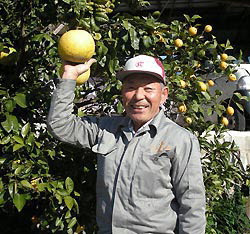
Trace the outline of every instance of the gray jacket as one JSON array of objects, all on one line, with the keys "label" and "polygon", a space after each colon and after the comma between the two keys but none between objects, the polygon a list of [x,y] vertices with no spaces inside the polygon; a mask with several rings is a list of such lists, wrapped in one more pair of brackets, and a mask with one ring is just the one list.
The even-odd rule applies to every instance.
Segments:
[{"label": "gray jacket", "polygon": [[200,158],[199,144],[197,138],[188,131],[176,124],[166,117],[162,111],[146,126],[134,134],[130,131],[128,117],[89,117],[79,118],[72,114],[74,94],[75,81],[62,79],[54,93],[48,118],[48,128],[53,135],[60,140],[84,148],[89,148],[98,154],[97,191],[97,221],[100,234],[119,234],[146,233],[171,234],[175,232],[182,234],[200,234],[205,233],[205,195]]}]

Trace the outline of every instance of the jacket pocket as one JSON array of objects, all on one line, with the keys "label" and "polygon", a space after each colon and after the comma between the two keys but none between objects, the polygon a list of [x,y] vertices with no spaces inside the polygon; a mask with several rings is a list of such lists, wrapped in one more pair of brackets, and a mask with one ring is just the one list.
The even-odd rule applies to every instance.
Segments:
[{"label": "jacket pocket", "polygon": [[117,149],[117,140],[114,135],[110,134],[102,134],[102,135],[99,139],[97,143],[92,147],[92,151],[95,153],[96,153],[101,156],[106,157],[110,155],[113,151]]},{"label": "jacket pocket", "polygon": [[171,164],[171,158],[167,150],[159,153],[154,154],[150,154],[147,152],[142,154],[139,160],[132,179],[131,186],[131,195],[136,197],[134,199],[152,199],[161,198],[167,195],[167,194],[172,187],[171,182],[170,176]]}]

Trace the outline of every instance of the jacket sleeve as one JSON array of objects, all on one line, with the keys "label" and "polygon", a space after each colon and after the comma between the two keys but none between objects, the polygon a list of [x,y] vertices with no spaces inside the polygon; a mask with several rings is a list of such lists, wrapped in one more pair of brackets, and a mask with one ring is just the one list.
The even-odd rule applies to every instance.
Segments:
[{"label": "jacket sleeve", "polygon": [[200,150],[199,143],[196,137],[191,134],[189,137],[185,138],[178,148],[176,146],[176,156],[173,160],[172,165],[172,181],[174,188],[175,194],[179,205],[178,220],[179,220],[178,231],[179,234],[204,234],[206,225],[205,210],[206,203],[205,202],[205,189],[203,179],[201,163],[200,158]]},{"label": "jacket sleeve", "polygon": [[98,133],[98,119],[95,117],[90,117],[82,118],[78,117],[73,114],[73,101],[75,96],[74,91],[76,82],[73,80],[60,79],[59,83],[52,96],[50,108],[47,120],[47,124],[49,132],[55,137],[61,141],[78,146],[84,148],[91,148],[95,144]]}]

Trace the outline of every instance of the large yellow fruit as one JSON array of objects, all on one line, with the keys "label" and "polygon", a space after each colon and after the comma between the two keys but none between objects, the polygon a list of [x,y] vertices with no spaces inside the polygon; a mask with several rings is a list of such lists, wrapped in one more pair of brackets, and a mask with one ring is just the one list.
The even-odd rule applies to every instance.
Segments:
[{"label": "large yellow fruit", "polygon": [[212,80],[208,80],[207,84],[211,87],[215,85],[214,81]]},{"label": "large yellow fruit", "polygon": [[210,25],[206,25],[204,29],[205,32],[211,32],[212,30],[212,26]]},{"label": "large yellow fruit", "polygon": [[58,46],[58,52],[60,56],[63,60],[79,63],[80,63],[84,62],[88,60],[94,55],[95,51],[95,43],[93,38],[90,33],[84,30],[71,30],[63,34],[59,41]]},{"label": "large yellow fruit", "polygon": [[225,61],[221,61],[221,63],[219,65],[222,70],[225,70],[226,69],[228,65]]},{"label": "large yellow fruit", "polygon": [[184,80],[180,80],[180,86],[181,88],[185,88],[187,84],[186,83]]},{"label": "large yellow fruit", "polygon": [[174,42],[175,46],[179,48],[183,46],[183,41],[182,40],[178,38],[179,39],[174,40]]},{"label": "large yellow fruit", "polygon": [[178,111],[182,113],[187,111],[187,108],[185,104],[180,104],[178,107]]},{"label": "large yellow fruit", "polygon": [[202,92],[205,92],[207,90],[207,86],[204,82],[198,81],[199,90]]},{"label": "large yellow fruit", "polygon": [[228,59],[228,55],[225,53],[224,53],[220,55],[220,57],[222,61],[226,61]]},{"label": "large yellow fruit", "polygon": [[188,30],[189,34],[192,36],[196,35],[197,33],[197,28],[195,27],[190,27]]},{"label": "large yellow fruit", "polygon": [[228,106],[226,110],[226,113],[231,116],[234,114],[234,108],[230,106]]},{"label": "large yellow fruit", "polygon": [[185,117],[184,121],[188,124],[190,125],[192,122],[192,118],[190,117]]},{"label": "large yellow fruit", "polygon": [[221,119],[221,123],[225,126],[228,126],[229,122],[229,121],[226,117],[222,117]]},{"label": "large yellow fruit", "polygon": [[237,80],[236,75],[235,75],[231,73],[230,75],[229,73],[228,80],[232,82],[233,82]]},{"label": "large yellow fruit", "polygon": [[[76,85],[78,85],[78,86],[83,84],[84,83],[89,79],[90,75],[90,69],[88,69],[88,70],[79,76],[77,77],[76,81]],[[62,64],[59,70],[59,73],[62,78],[63,72],[63,66]]]}]

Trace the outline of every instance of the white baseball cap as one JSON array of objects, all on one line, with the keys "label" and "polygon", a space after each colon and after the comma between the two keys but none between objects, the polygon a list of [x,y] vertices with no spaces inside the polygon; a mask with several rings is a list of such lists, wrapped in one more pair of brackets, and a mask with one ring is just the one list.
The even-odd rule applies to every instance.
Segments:
[{"label": "white baseball cap", "polygon": [[122,81],[128,76],[128,75],[142,73],[149,74],[157,78],[162,82],[165,84],[165,74],[163,65],[159,59],[157,58],[146,55],[140,55],[130,59],[127,61],[123,70],[117,73],[116,78]]}]

